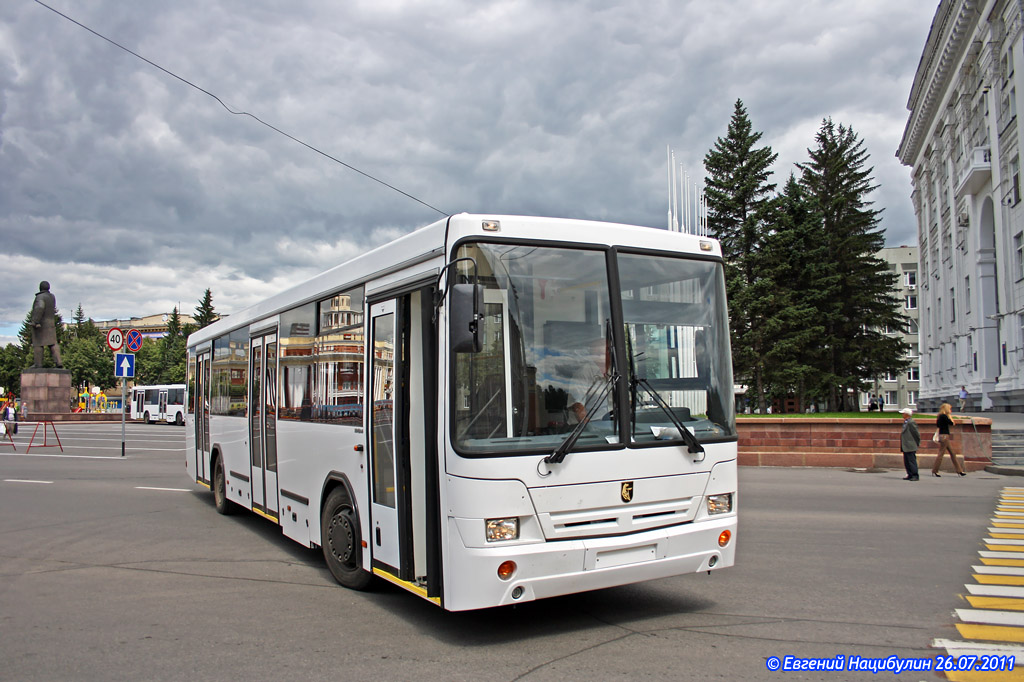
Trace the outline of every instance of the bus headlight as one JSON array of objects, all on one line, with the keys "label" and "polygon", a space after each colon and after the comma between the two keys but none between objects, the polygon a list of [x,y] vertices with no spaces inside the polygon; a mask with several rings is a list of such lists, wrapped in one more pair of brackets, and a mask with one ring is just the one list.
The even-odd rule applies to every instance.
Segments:
[{"label": "bus headlight", "polygon": [[709,515],[727,513],[732,511],[732,493],[713,495],[707,497],[707,508]]},{"label": "bus headlight", "polygon": [[485,536],[487,542],[494,542],[516,540],[519,538],[519,520],[517,516],[512,518],[507,518],[485,519]]}]

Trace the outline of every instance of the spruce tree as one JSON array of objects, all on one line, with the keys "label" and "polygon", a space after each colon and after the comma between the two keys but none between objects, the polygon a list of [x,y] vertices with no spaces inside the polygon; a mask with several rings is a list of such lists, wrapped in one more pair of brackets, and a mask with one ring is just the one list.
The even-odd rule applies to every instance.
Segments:
[{"label": "spruce tree", "polygon": [[876,187],[871,177],[873,169],[867,166],[869,157],[862,142],[853,129],[826,118],[816,136],[817,147],[809,150],[810,162],[798,165],[802,172],[800,184],[814,205],[820,220],[820,248],[832,257],[822,263],[814,279],[817,313],[824,331],[819,345],[822,350],[819,365],[821,388],[827,394],[830,410],[843,411],[857,407],[848,400],[852,392],[867,389],[867,379],[882,371],[897,371],[906,367],[907,345],[899,339],[886,336],[883,328],[903,329],[907,325],[892,292],[896,276],[876,254],[884,245],[884,236],[879,227],[879,212],[867,198]]},{"label": "spruce tree", "polygon": [[771,167],[778,156],[768,146],[756,147],[763,134],[754,131],[742,101],[737,99],[725,138],[717,139],[712,149],[705,155],[705,195],[707,200],[709,234],[720,241],[724,259],[733,355],[734,375],[753,389],[755,398],[762,410],[765,406],[764,368],[770,337],[764,323],[766,289],[771,286],[759,277],[757,259],[768,230],[766,222],[770,215],[775,185],[769,182]]},{"label": "spruce tree", "polygon": [[770,392],[778,396],[795,397],[797,410],[802,411],[817,394],[819,339],[824,332],[817,315],[820,293],[815,279],[821,263],[829,259],[820,244],[820,221],[814,207],[792,173],[775,204],[771,229],[758,258],[758,267],[769,286],[765,287],[766,305],[766,331],[772,339],[765,352],[765,381]]},{"label": "spruce tree", "polygon": [[168,329],[166,334],[160,341],[160,348],[161,364],[160,375],[161,383],[183,383],[185,379],[187,350],[186,345],[187,339],[180,321],[180,316],[176,306],[168,320]]},{"label": "spruce tree", "polygon": [[217,319],[212,300],[212,295],[211,291],[208,287],[204,293],[203,297],[196,308],[194,318],[199,329],[201,329],[207,326]]}]

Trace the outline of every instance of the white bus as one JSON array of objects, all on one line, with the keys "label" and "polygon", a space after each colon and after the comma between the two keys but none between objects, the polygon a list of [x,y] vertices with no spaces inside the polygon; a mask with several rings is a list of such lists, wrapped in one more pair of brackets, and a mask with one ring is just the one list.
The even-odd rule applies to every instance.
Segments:
[{"label": "white bus", "polygon": [[734,563],[737,519],[737,439],[722,257],[716,241],[657,229],[560,219],[459,214],[429,225],[190,335],[186,441],[187,472],[195,482],[211,489],[217,512],[246,508],[278,524],[286,536],[310,548],[321,547],[328,566],[339,583],[361,590],[377,575],[451,611],[476,609],[727,567]]},{"label": "white bus", "polygon": [[184,384],[158,385],[137,386],[132,389],[130,418],[134,420],[142,420],[148,423],[157,421],[175,424],[180,426],[184,424],[184,409],[186,388]]}]

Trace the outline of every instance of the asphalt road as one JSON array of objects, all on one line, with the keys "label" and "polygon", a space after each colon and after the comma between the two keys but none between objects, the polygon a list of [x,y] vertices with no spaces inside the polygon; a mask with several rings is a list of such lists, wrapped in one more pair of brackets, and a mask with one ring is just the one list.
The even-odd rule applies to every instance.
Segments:
[{"label": "asphalt road", "polygon": [[933,639],[955,637],[954,616],[1000,490],[1021,480],[983,473],[902,482],[903,472],[867,473],[819,469],[740,469],[738,566],[708,575],[691,575],[482,612],[449,613],[386,584],[364,594],[336,586],[318,553],[285,539],[271,523],[248,513],[225,518],[214,513],[211,494],[189,482],[185,473],[181,427],[128,425],[127,457],[120,457],[120,425],[57,425],[63,448],[25,449],[24,427],[16,449],[0,445],[0,680],[459,680],[750,679],[822,680],[935,679],[932,674],[769,672],[766,662],[772,656],[934,657]]}]

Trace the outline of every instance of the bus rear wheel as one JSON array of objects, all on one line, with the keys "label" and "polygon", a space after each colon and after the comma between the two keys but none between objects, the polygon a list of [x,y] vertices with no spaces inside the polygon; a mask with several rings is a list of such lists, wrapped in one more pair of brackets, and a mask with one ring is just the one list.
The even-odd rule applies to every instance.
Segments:
[{"label": "bus rear wheel", "polygon": [[326,563],[333,576],[342,585],[352,589],[365,590],[372,582],[372,574],[361,568],[361,547],[359,518],[347,490],[343,487],[339,486],[330,493],[324,506],[321,517],[321,544]]},{"label": "bus rear wheel", "polygon": [[212,489],[214,497],[215,508],[218,513],[224,515],[229,515],[232,510],[232,504],[227,497],[226,484],[226,478],[222,459],[219,455],[214,459],[213,470],[213,474]]}]

